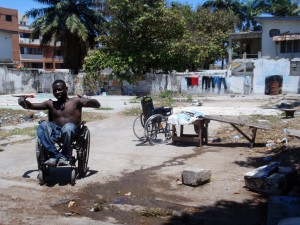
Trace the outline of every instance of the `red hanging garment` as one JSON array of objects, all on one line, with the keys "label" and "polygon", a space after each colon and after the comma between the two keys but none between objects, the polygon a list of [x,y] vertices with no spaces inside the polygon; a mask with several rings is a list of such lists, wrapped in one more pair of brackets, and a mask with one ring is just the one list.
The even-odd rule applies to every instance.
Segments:
[{"label": "red hanging garment", "polygon": [[198,87],[198,77],[191,77],[191,85],[197,85]]}]

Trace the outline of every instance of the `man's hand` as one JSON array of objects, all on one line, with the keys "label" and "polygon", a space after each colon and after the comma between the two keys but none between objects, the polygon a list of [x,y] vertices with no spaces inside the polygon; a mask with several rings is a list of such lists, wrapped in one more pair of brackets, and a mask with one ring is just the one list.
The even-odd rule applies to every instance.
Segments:
[{"label": "man's hand", "polygon": [[90,98],[88,96],[84,95],[77,94],[78,97],[81,98]]}]

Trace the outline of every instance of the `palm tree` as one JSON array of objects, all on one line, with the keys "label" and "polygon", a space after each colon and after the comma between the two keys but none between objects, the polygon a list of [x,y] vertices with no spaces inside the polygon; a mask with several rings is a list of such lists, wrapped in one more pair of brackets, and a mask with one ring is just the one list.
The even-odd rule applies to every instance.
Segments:
[{"label": "palm tree", "polygon": [[241,10],[243,20],[242,29],[244,31],[256,30],[256,28],[258,28],[257,22],[254,19],[255,16],[258,16],[265,12],[265,10],[267,7],[266,3],[264,1],[260,0],[247,0],[242,3]]},{"label": "palm tree", "polygon": [[237,15],[240,20],[240,23],[236,25],[240,28],[242,27],[243,18],[242,9],[241,10],[242,4],[237,0],[209,0],[205,2],[204,2],[202,6],[202,7],[207,8],[208,8],[213,11],[220,10],[227,10],[232,16]]},{"label": "palm tree", "polygon": [[101,0],[35,0],[36,2],[47,5],[47,7],[32,9],[26,12],[25,16],[35,19],[31,26],[33,27],[32,36],[41,36],[41,47],[43,48],[53,41],[56,45],[59,41],[62,47],[65,66],[69,69],[73,70],[75,74],[77,74],[82,65],[83,59],[86,55],[89,48],[93,48],[95,45],[95,38],[101,34],[105,34],[104,26],[105,22],[104,16],[101,9]]},{"label": "palm tree", "polygon": [[299,11],[296,10],[300,7],[298,6],[299,0],[265,0],[267,5],[266,9],[266,13],[268,13],[272,15],[273,16],[297,16]]}]

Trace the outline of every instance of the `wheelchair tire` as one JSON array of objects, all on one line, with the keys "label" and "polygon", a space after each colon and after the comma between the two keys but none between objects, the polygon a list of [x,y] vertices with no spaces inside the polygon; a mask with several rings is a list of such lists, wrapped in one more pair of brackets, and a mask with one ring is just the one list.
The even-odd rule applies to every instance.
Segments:
[{"label": "wheelchair tire", "polygon": [[168,122],[168,118],[160,114],[157,114],[153,115],[146,121],[145,126],[144,133],[145,131],[145,136],[151,145],[160,144],[165,143],[171,140],[171,132],[170,125]]},{"label": "wheelchair tire", "polygon": [[48,166],[44,165],[45,160],[45,156],[43,147],[42,147],[39,139],[37,137],[36,146],[36,156],[38,167],[38,178],[40,186],[45,184],[46,173],[47,171],[47,167]]},{"label": "wheelchair tire", "polygon": [[73,187],[75,185],[76,181],[76,173],[75,168],[72,167],[71,170],[71,178],[70,183]]},{"label": "wheelchair tire", "polygon": [[140,140],[141,140],[141,141],[146,139],[144,133],[144,116],[142,112],[141,114],[134,119],[133,126],[133,132],[136,137]]},{"label": "wheelchair tire", "polygon": [[86,175],[88,168],[88,164],[90,145],[90,133],[87,127],[86,127],[83,134],[82,138],[82,145],[80,151],[80,153],[78,153],[78,173],[79,177],[83,177]]}]

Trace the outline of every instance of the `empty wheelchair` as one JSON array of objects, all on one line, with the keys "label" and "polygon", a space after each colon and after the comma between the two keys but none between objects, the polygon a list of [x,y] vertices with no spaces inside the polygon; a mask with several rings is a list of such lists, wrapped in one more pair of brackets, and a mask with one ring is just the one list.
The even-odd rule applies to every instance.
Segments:
[{"label": "empty wheelchair", "polygon": [[133,131],[136,137],[141,141],[145,142],[149,141],[150,145],[165,143],[171,140],[171,126],[168,122],[168,116],[172,115],[172,108],[168,107],[162,107],[154,108],[153,102],[151,97],[144,96],[141,101],[143,111],[140,115],[136,117],[133,123]]},{"label": "empty wheelchair", "polygon": [[[86,174],[88,170],[88,164],[90,145],[90,134],[89,130],[84,121],[82,121],[79,126],[74,140],[72,143],[72,155],[69,162],[71,169],[71,176],[70,181],[71,185],[75,185],[76,178],[83,178]],[[49,176],[50,170],[49,166],[43,163],[48,160],[49,156],[47,152],[42,145],[38,137],[37,139],[36,144],[36,155],[38,167],[38,178],[40,186],[46,183],[47,176]],[[62,147],[62,143],[58,140],[55,144],[58,150],[61,151]],[[77,171],[76,168],[76,163],[77,165]]]}]

